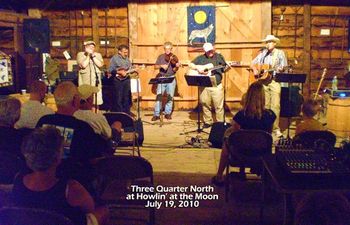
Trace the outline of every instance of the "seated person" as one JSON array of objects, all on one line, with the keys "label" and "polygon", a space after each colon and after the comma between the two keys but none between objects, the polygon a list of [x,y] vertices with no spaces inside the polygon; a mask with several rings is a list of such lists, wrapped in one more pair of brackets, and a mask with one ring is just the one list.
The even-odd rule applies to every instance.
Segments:
[{"label": "seated person", "polygon": [[305,196],[303,200],[297,205],[296,210],[295,221],[295,225],[345,225],[350,225],[350,204],[347,198],[340,193],[328,192],[317,192]]},{"label": "seated person", "polygon": [[212,183],[219,186],[224,184],[223,173],[228,162],[229,153],[227,139],[231,133],[236,131],[240,129],[249,129],[262,130],[271,133],[273,124],[276,118],[276,116],[273,111],[265,108],[265,97],[263,85],[261,82],[254,82],[249,87],[246,95],[244,100],[243,109],[236,113],[231,123],[231,127],[227,129],[224,135],[225,140],[222,148],[220,160],[218,170],[216,175],[212,179]]},{"label": "seated person", "polygon": [[108,209],[104,207],[96,207],[93,199],[88,192],[80,183],[75,180],[68,179],[59,179],[55,176],[57,167],[61,161],[63,146],[63,138],[58,129],[51,127],[39,128],[35,130],[23,140],[22,151],[25,158],[27,165],[32,171],[27,174],[18,174],[15,180],[12,195],[15,206],[31,208],[39,208],[54,211],[67,217],[75,224],[79,225],[92,224],[106,224],[108,216]]},{"label": "seated person", "polygon": [[34,129],[38,121],[42,116],[50,114],[54,114],[53,110],[43,105],[42,104],[44,100],[46,94],[47,88],[46,84],[44,82],[36,80],[32,82],[30,96],[29,100],[22,105],[20,118],[15,125],[16,128],[27,128]]},{"label": "seated person", "polygon": [[296,127],[295,135],[297,135],[303,132],[304,131],[321,130],[325,130],[324,126],[320,122],[313,118],[316,115],[320,108],[319,104],[315,101],[311,99],[309,99],[304,102],[302,106],[302,120]]},{"label": "seated person", "polygon": [[80,96],[77,87],[70,81],[59,83],[54,93],[54,97],[56,102],[57,108],[56,114],[43,116],[38,122],[37,127],[42,127],[50,125],[53,125],[60,130],[65,140],[65,156],[75,159],[82,162],[88,162],[93,159],[101,156],[108,148],[108,143],[99,135],[97,135],[89,124],[81,120],[76,119],[73,115],[79,108],[80,104]]},{"label": "seated person", "polygon": [[22,130],[18,130],[14,128],[15,123],[17,122],[20,117],[21,108],[21,104],[19,100],[11,97],[8,97],[0,100],[0,151],[4,151],[11,152],[18,155],[22,155],[20,149],[23,137],[27,134]]},{"label": "seated person", "polygon": [[79,85],[78,90],[81,98],[80,105],[80,109],[76,111],[73,115],[76,118],[86,122],[94,129],[95,133],[100,135],[104,137],[106,139],[110,139],[112,136],[112,131],[106,119],[102,114],[93,112],[93,104],[94,94],[98,93],[99,89],[100,88],[92,86],[90,85],[84,84],[80,86]]}]

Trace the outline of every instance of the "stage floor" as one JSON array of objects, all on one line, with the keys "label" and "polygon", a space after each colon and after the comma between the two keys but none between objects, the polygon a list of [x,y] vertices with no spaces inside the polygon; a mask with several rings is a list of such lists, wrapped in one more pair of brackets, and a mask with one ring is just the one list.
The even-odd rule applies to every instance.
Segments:
[{"label": "stage floor", "polygon": [[[141,155],[152,163],[155,172],[168,172],[191,173],[214,174],[217,170],[221,150],[216,148],[209,147],[207,141],[209,134],[203,133],[192,132],[188,134],[182,134],[185,132],[197,130],[197,116],[196,112],[186,111],[174,111],[172,115],[172,120],[168,120],[164,119],[162,126],[161,126],[159,121],[153,122],[151,120],[153,113],[152,111],[141,111],[140,116],[143,122],[144,130],[144,142],[141,148]],[[287,118],[281,118],[280,126],[285,137],[287,136]],[[295,121],[292,121],[290,128],[290,136],[293,137],[295,129]],[[200,145],[190,145],[191,138],[198,138],[200,141]],[[235,111],[226,114],[226,122],[230,122]],[[211,128],[203,130],[209,133]],[[324,121],[323,116],[320,121]]]}]

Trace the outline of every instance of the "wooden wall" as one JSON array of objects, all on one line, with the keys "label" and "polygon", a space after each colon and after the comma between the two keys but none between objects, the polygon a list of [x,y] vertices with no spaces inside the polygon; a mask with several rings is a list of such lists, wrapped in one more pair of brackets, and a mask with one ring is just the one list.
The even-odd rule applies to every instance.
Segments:
[{"label": "wooden wall", "polygon": [[[239,2],[227,1],[174,2],[167,1],[149,2],[128,3],[128,12],[130,35],[131,58],[135,64],[146,64],[146,69],[141,72],[142,94],[142,106],[145,108],[150,108],[154,106],[154,102],[155,96],[152,92],[148,83],[149,79],[154,77],[157,73],[153,68],[155,60],[159,54],[163,53],[163,43],[170,40],[174,45],[173,53],[177,55],[184,67],[179,69],[177,73],[178,93],[175,99],[175,109],[188,108],[194,108],[197,104],[197,88],[188,87],[185,81],[184,76],[187,70],[188,63],[201,53],[195,52],[188,52],[187,39],[187,6],[202,5],[214,5],[216,8],[216,49],[224,56],[227,61],[242,61],[244,65],[248,65],[262,45],[260,41],[264,37],[271,32],[271,14],[266,12],[271,12],[271,3],[264,1],[244,1]],[[227,72],[226,95],[227,102],[231,107],[240,100],[242,94],[247,90],[248,84],[248,73],[245,66],[234,67],[234,68]]]},{"label": "wooden wall", "polygon": [[97,51],[101,53],[105,59],[105,62],[108,67],[109,60],[116,52],[116,46],[122,44],[128,44],[128,30],[127,7],[121,8],[100,9],[94,8],[86,10],[68,10],[56,11],[50,10],[42,11],[42,17],[48,18],[50,22],[51,41],[57,41],[61,42],[61,46],[51,46],[51,50],[50,53],[53,58],[60,60],[63,69],[67,70],[67,61],[64,57],[63,53],[66,49],[70,54],[73,60],[75,59],[78,52],[83,50],[83,42],[87,40],[94,40],[97,45]]},{"label": "wooden wall", "polygon": [[6,10],[0,10],[0,50],[2,51],[11,57],[14,85],[13,87],[5,88],[7,90],[1,90],[1,93],[15,92],[21,89],[26,87],[26,80],[28,79],[26,75],[23,51],[23,34],[22,30],[23,26],[23,19],[28,17],[27,15],[18,13],[12,11]]},{"label": "wooden wall", "polygon": [[[309,67],[311,76],[308,76],[308,82],[305,94],[314,93],[317,88],[323,69],[328,68],[326,78],[322,84],[322,88],[331,87],[331,80],[336,74],[340,81],[339,86],[344,85],[343,76],[348,70],[348,66],[350,63],[350,55],[348,51],[348,33],[349,35],[348,26],[350,15],[350,7],[320,6],[311,6],[308,13],[308,6],[300,5],[286,6],[288,5],[275,5],[273,8],[273,20],[272,24],[273,34],[277,35],[281,40],[280,47],[287,53],[289,64],[294,67],[295,72],[307,72],[305,68]],[[305,41],[307,33],[310,33],[310,65],[308,65],[308,53],[305,49]],[[330,35],[324,36],[320,34],[321,29],[330,29]],[[310,31],[307,31],[307,24],[310,28]]]}]

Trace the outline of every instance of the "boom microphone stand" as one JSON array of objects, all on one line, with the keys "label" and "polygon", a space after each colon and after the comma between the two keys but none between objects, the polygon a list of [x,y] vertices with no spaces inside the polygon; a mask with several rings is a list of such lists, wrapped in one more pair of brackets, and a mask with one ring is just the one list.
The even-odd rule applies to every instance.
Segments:
[{"label": "boom microphone stand", "polygon": [[[94,61],[93,58],[93,56],[92,58],[90,54],[91,61],[92,60],[95,73],[95,87],[98,87],[99,83],[99,77],[97,71],[97,66]],[[98,110],[97,99],[97,93],[94,94],[94,100],[95,112],[96,114]]]}]

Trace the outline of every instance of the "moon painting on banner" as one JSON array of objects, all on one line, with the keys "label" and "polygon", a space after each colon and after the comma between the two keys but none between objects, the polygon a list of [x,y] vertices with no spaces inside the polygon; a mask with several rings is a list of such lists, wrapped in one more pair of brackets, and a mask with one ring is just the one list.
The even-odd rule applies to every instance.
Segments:
[{"label": "moon painting on banner", "polygon": [[187,8],[188,20],[188,43],[190,47],[197,47],[202,46],[205,42],[215,43],[215,6],[190,6]]}]

